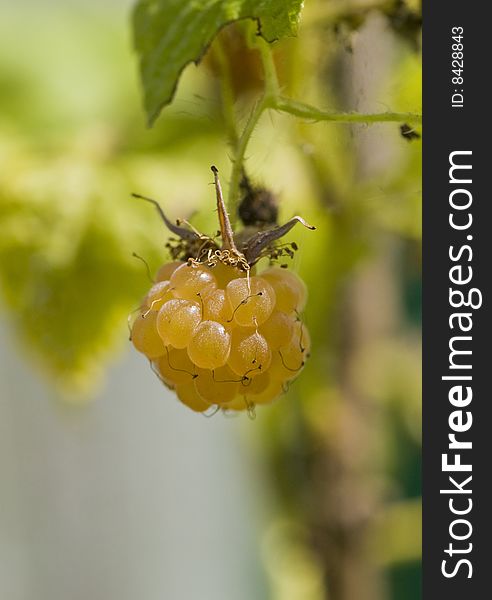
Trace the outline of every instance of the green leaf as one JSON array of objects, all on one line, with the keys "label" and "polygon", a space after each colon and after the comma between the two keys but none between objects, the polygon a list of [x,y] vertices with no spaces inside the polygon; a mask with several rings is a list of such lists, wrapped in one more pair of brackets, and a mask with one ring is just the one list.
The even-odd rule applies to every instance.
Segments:
[{"label": "green leaf", "polygon": [[171,102],[181,73],[190,62],[198,63],[215,36],[226,24],[242,19],[255,19],[258,23],[258,32],[269,42],[296,34],[304,0],[138,0],[133,15],[133,30],[135,47],[139,56],[141,77],[144,90],[144,102],[149,125],[153,124],[164,106]]}]

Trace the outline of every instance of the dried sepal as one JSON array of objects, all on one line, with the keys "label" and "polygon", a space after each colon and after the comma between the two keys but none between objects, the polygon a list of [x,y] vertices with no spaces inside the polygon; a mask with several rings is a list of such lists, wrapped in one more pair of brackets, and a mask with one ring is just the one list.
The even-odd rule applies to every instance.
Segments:
[{"label": "dried sepal", "polygon": [[311,230],[315,230],[315,227],[306,222],[301,216],[295,216],[282,226],[279,226],[263,231],[258,232],[249,238],[244,245],[243,250],[246,259],[251,266],[260,259],[264,254],[264,251],[270,247],[277,240],[281,238],[289,232],[297,223],[301,223],[305,227]]},{"label": "dried sepal", "polygon": [[243,253],[238,250],[234,238],[234,234],[224,202],[217,168],[213,165],[211,169],[214,175],[214,182],[216,191],[217,209],[219,220],[220,231],[222,238],[222,248],[213,253],[209,252],[208,259],[208,264],[212,266],[220,262],[224,264],[239,268],[244,271],[249,271],[250,266]]},{"label": "dried sepal", "polygon": [[227,249],[232,251],[238,253],[234,240],[234,237],[228,213],[227,212],[223,198],[222,191],[218,174],[218,169],[212,165],[211,169],[214,175],[214,181],[216,192],[217,208],[219,219],[219,223],[223,244],[223,249]]},{"label": "dried sepal", "polygon": [[[131,196],[144,200],[153,204],[166,226],[178,238],[171,238],[166,245],[174,259],[186,260],[195,263],[204,263],[212,267],[220,263],[247,271],[261,258],[267,256],[272,260],[276,260],[285,255],[293,258],[293,251],[297,250],[297,245],[293,243],[279,245],[274,243],[284,236],[298,223],[311,230],[316,229],[299,216],[295,216],[282,226],[275,226],[265,230],[258,231],[246,237],[239,250],[235,239],[244,239],[247,228],[242,234],[235,237],[224,202],[217,168],[213,165],[211,169],[214,175],[214,180],[220,229],[219,234],[222,239],[222,247],[218,245],[214,238],[200,233],[184,220],[178,220],[176,224],[168,219],[159,203],[154,199],[135,193]],[[180,223],[185,223],[188,227],[182,227]]]},{"label": "dried sepal", "polygon": [[138,199],[141,199],[151,203],[155,206],[161,218],[169,230],[176,235],[181,239],[186,240],[194,240],[200,237],[198,233],[189,229],[184,228],[178,225],[173,223],[168,219],[159,203],[155,200],[149,197],[134,193],[132,193],[132,196]]}]

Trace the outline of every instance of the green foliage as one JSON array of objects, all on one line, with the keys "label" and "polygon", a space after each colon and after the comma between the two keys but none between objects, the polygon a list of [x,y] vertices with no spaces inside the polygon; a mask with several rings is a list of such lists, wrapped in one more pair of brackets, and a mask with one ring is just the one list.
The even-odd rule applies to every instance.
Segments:
[{"label": "green foliage", "polygon": [[[356,67],[362,51],[355,45],[355,67],[339,33],[337,12],[359,11],[357,3],[307,2],[303,35],[276,45],[272,59],[269,45],[257,39],[269,57],[278,83],[278,96],[252,124],[241,151],[249,177],[278,195],[282,222],[299,213],[318,227],[315,234],[299,228],[292,237],[300,247],[294,262],[311,291],[305,320],[312,333],[313,353],[304,373],[281,401],[265,410],[249,432],[261,445],[261,466],[270,475],[279,503],[307,534],[283,544],[286,552],[300,545],[309,564],[305,580],[321,582],[339,556],[352,547],[353,522],[344,509],[369,504],[373,495],[379,496],[373,513],[382,517],[371,534],[371,551],[381,568],[394,570],[391,598],[406,598],[416,573],[399,568],[417,561],[420,547],[413,534],[421,517],[414,498],[419,495],[418,466],[420,445],[418,313],[408,322],[401,306],[402,291],[419,282],[421,219],[421,140],[401,137],[399,114],[388,117],[389,111],[420,112],[421,59],[398,37],[383,79],[368,85]],[[177,98],[151,131],[142,130],[129,49],[120,30],[124,12],[115,19],[112,7],[106,18],[87,19],[88,6],[51,15],[35,4],[13,24],[0,23],[0,150],[0,289],[9,321],[54,382],[67,387],[90,385],[127,338],[126,318],[149,286],[144,265],[131,256],[136,251],[155,268],[167,259],[164,247],[166,235],[152,206],[128,198],[132,191],[159,199],[170,218],[189,218],[200,231],[215,233],[216,218],[209,166],[217,163],[226,192],[228,169],[239,153],[226,144],[228,112],[239,139],[260,97],[258,87],[265,75],[258,51],[247,47],[240,26],[223,31],[226,69],[207,61],[207,69],[182,69],[201,58],[219,30],[229,22],[244,18],[268,40],[295,34],[302,4],[298,1],[139,0],[134,15],[134,37],[140,57],[148,118],[153,123],[180,83]],[[358,38],[366,36],[364,67],[371,78],[381,32],[369,30],[375,12],[390,25],[395,22],[372,6],[358,25]],[[266,558],[280,589],[290,589],[294,565],[305,564],[297,555],[279,568],[277,545]],[[321,537],[336,545],[327,552],[316,544],[317,563],[309,541]],[[349,495],[341,516],[339,497],[344,489]],[[371,119],[354,110],[361,106],[372,112]],[[363,122],[393,121],[367,127]],[[348,525],[348,544],[340,535]],[[417,119],[408,122],[421,134]],[[143,367],[141,377],[152,377]]]},{"label": "green foliage", "polygon": [[124,340],[124,324],[126,316],[147,285],[145,267],[132,257],[132,249],[137,249],[155,264],[157,251],[153,243],[145,240],[133,223],[138,211],[123,195],[117,206],[96,190],[97,185],[106,190],[115,189],[115,184],[104,170],[85,164],[65,164],[56,171],[58,178],[54,180],[44,166],[31,162],[29,175],[24,182],[19,182],[11,170],[9,181],[0,181],[0,224],[2,231],[0,242],[0,283],[17,328],[46,369],[62,387],[85,388],[103,368],[108,350]]},{"label": "green foliage", "polygon": [[144,92],[144,99],[149,125],[153,124],[164,106],[170,103],[175,92],[181,72],[191,62],[198,63],[217,33],[227,24],[242,19],[254,19],[258,21],[258,31],[268,42],[296,34],[300,15],[303,4],[302,0],[198,0],[191,2],[184,2],[180,0],[139,0],[134,10],[133,21],[134,42],[139,56],[141,76]]},{"label": "green foliage", "polygon": [[[11,33],[17,29],[7,20],[0,23],[0,81],[6,93],[0,96],[0,308],[31,358],[57,387],[69,392],[93,387],[119,349],[129,347],[126,320],[150,285],[145,266],[131,255],[135,251],[155,269],[169,257],[164,247],[166,235],[153,207],[130,197],[132,191],[145,193],[159,199],[171,217],[188,217],[202,200],[211,199],[210,222],[215,221],[212,190],[207,186],[209,180],[208,153],[220,164],[222,156],[217,140],[223,129],[198,111],[182,113],[171,109],[152,131],[143,132],[139,120],[140,108],[130,67],[131,56],[126,37],[112,25],[113,19],[89,18],[84,9],[52,16],[33,6],[33,14],[25,15],[16,7],[12,21],[25,19],[26,36],[41,49],[33,57]],[[206,93],[195,80],[194,91]],[[208,228],[207,210],[201,224]],[[63,38],[63,56],[58,49]],[[186,154],[189,147],[193,147],[193,155]],[[108,50],[99,48],[103,40]]]},{"label": "green foliage", "polygon": [[[228,163],[225,128],[218,112],[216,82],[206,70],[188,71],[182,81],[178,98],[152,131],[143,132],[139,123],[139,109],[129,65],[130,51],[113,27],[73,15],[71,25],[60,15],[57,30],[71,32],[64,40],[66,60],[61,59],[56,39],[46,34],[50,26],[41,14],[26,21],[32,24],[28,34],[42,49],[35,60],[19,43],[19,51],[1,53],[0,78],[7,92],[0,100],[0,158],[4,164],[0,176],[0,283],[16,327],[34,355],[41,359],[47,371],[65,384],[90,380],[95,370],[103,370],[115,347],[125,339],[127,315],[148,285],[144,266],[131,256],[135,250],[155,267],[165,259],[163,230],[152,208],[129,199],[129,192],[140,192],[160,199],[171,217],[187,217],[196,210],[195,224],[206,232],[214,229],[213,193],[208,186],[210,162],[217,163],[225,180]],[[248,168],[254,177],[280,193],[283,221],[297,212],[302,197],[303,215],[318,226],[315,245],[299,230],[294,237],[300,243],[304,273],[317,285],[320,247],[330,258],[325,267],[328,294],[311,300],[311,325],[337,305],[337,281],[365,252],[371,230],[378,236],[380,229],[418,236],[420,217],[418,173],[420,142],[408,142],[399,136],[397,123],[382,125],[381,132],[389,132],[403,159],[385,172],[383,192],[380,172],[371,181],[358,182],[353,164],[355,153],[345,125],[306,122],[272,112],[255,129],[248,150]],[[216,23],[248,14],[260,20],[263,35],[269,39],[295,33],[301,2],[238,2],[231,9],[228,2],[209,2],[203,15],[217,14]],[[405,111],[419,111],[419,64],[405,55],[398,81],[391,81],[389,107]],[[282,69],[280,84],[295,97],[333,107],[328,86],[321,82],[323,95],[317,94],[314,80],[304,89],[302,71]],[[190,11],[197,3],[159,2],[152,3],[159,9],[148,21],[148,33],[136,39],[150,51],[167,19],[163,8]],[[278,64],[290,65],[293,55],[314,65],[316,58],[308,55],[315,34],[312,30],[302,37],[277,46]],[[94,73],[94,79],[73,78],[73,62],[79,54],[83,57],[77,68],[85,74]],[[151,4],[141,1],[135,13],[135,22],[140,24]],[[293,144],[278,144],[279,129],[297,138]],[[189,29],[179,48],[189,51],[194,29]],[[244,54],[240,53],[232,68],[242,73]],[[4,24],[1,30],[4,41],[15,28]],[[60,94],[59,81],[72,82],[65,94]],[[81,40],[92,39],[92,45],[81,51]],[[104,52],[103,41],[113,50]],[[111,87],[106,83],[111,72]]]}]

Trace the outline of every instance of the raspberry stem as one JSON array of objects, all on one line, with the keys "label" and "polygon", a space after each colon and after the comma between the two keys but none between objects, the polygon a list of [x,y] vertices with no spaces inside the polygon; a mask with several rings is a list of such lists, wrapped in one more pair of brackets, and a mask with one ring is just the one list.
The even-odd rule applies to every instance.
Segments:
[{"label": "raspberry stem", "polygon": [[329,121],[343,123],[361,123],[368,124],[388,122],[394,122],[422,124],[422,115],[414,113],[397,113],[393,112],[365,114],[363,113],[340,113],[322,110],[308,104],[284,97],[277,97],[272,109],[287,113],[297,117],[314,121]]},{"label": "raspberry stem", "polygon": [[313,121],[371,124],[389,122],[421,124],[422,118],[421,114],[388,112],[368,114],[326,111],[302,102],[289,98],[281,96],[270,44],[259,36],[254,38],[254,42],[260,53],[264,74],[265,85],[263,95],[255,104],[246,122],[245,126],[234,147],[233,165],[231,172],[228,199],[228,207],[231,218],[232,225],[235,225],[239,200],[240,183],[244,170],[245,154],[252,134],[264,111],[269,110],[274,110],[286,113],[296,117]]}]

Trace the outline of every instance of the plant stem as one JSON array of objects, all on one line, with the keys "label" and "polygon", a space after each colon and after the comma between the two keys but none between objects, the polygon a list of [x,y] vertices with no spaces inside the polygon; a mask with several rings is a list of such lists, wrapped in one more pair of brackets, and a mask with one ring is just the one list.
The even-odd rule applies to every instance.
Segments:
[{"label": "plant stem", "polygon": [[283,112],[285,112],[298,117],[315,121],[328,121],[344,123],[363,123],[370,124],[388,122],[394,122],[420,124],[422,123],[422,116],[414,113],[398,113],[392,112],[367,114],[359,113],[343,113],[325,111],[304,103],[289,98],[281,97],[277,97],[275,104],[270,108]]},{"label": "plant stem", "polygon": [[239,197],[239,188],[241,179],[243,172],[243,166],[245,154],[251,136],[262,114],[267,108],[271,108],[275,106],[279,93],[279,86],[275,67],[270,46],[263,38],[257,37],[255,42],[260,54],[264,73],[265,88],[263,96],[255,105],[249,116],[243,131],[236,144],[232,170],[230,181],[228,199],[228,210],[233,228],[236,222]]},{"label": "plant stem", "polygon": [[322,110],[305,103],[281,96],[274,62],[269,44],[258,36],[257,47],[261,56],[265,81],[265,88],[263,96],[255,105],[240,136],[234,146],[235,149],[231,174],[227,206],[233,228],[236,222],[239,197],[239,187],[244,168],[243,166],[246,150],[252,134],[263,112],[268,109],[284,112],[300,118],[315,121],[370,124],[390,122],[418,124],[422,124],[422,116],[414,113],[398,113],[392,112],[367,114],[335,112]]},{"label": "plant stem", "polygon": [[257,37],[257,47],[260,53],[264,75],[265,89],[264,94],[266,98],[273,102],[276,100],[279,95],[279,86],[276,69],[270,44],[260,37]]},{"label": "plant stem", "polygon": [[255,106],[249,116],[243,131],[237,143],[232,167],[229,187],[228,202],[227,207],[233,229],[236,222],[239,197],[239,187],[243,172],[243,166],[246,149],[253,131],[261,116],[268,104],[265,95]]}]

